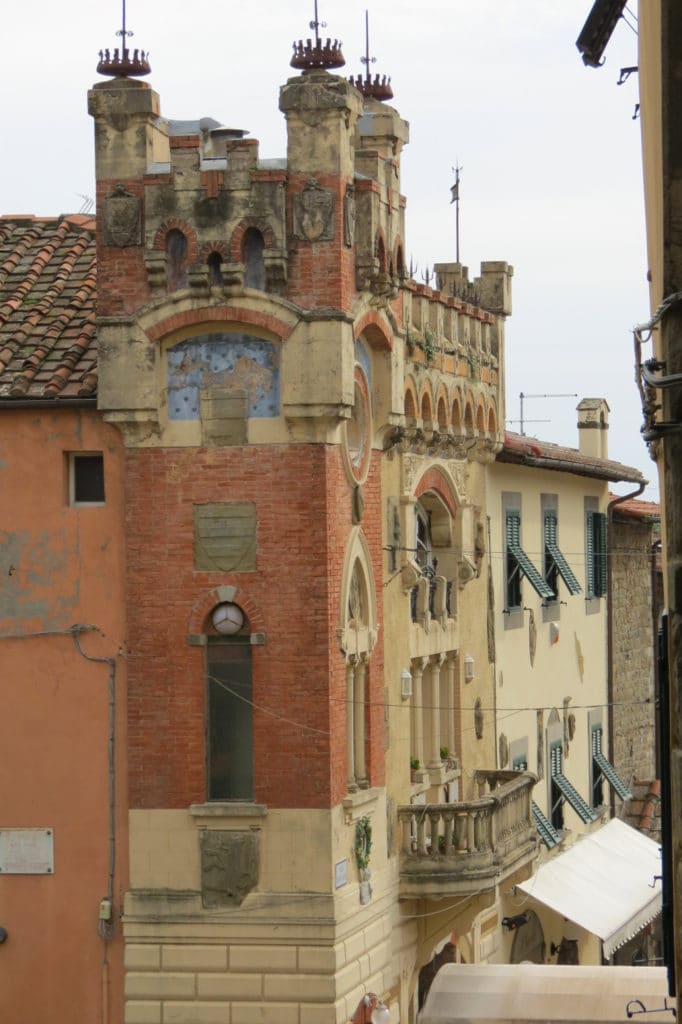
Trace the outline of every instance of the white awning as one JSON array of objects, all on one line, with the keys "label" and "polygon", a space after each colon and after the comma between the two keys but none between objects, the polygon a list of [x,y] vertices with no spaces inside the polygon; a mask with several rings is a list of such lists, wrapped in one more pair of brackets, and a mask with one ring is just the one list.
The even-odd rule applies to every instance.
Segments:
[{"label": "white awning", "polygon": [[661,855],[659,845],[640,832],[617,819],[613,819],[600,829],[577,840],[572,847],[541,865],[533,876],[517,886],[532,897],[601,939],[604,957],[610,958],[613,952],[635,935],[661,911]]},{"label": "white awning", "polygon": [[[524,964],[514,965],[479,965],[445,964],[436,974],[424,1006],[418,1017],[419,1024],[516,1024],[520,1022],[561,1022],[565,1024],[595,1024],[599,1022],[628,1021],[628,1009],[638,1011],[643,1007],[648,1011],[646,1017],[633,1016],[631,1024],[641,1021],[675,1024],[675,1018],[666,1006],[675,1007],[675,1001],[667,998],[667,978],[665,969],[658,967],[581,966]],[[641,1005],[630,1003],[637,999]]]}]

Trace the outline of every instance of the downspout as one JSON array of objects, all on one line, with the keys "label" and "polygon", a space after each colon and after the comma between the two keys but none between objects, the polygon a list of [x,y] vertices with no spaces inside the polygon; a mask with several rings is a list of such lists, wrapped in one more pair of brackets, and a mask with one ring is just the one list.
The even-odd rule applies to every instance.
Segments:
[{"label": "downspout", "polygon": [[[643,480],[635,490],[625,495],[616,497],[608,503],[607,510],[607,700],[609,709],[608,722],[608,733],[609,757],[613,759],[614,740],[613,719],[613,637],[612,633],[613,623],[612,597],[613,593],[613,563],[610,539],[612,533],[613,513],[616,506],[642,494],[648,482]],[[615,800],[613,789],[610,787],[610,813],[612,818],[615,813]]]},{"label": "downspout", "polygon": [[106,895],[100,904],[98,931],[103,943],[102,976],[101,980],[102,994],[102,1024],[109,1024],[109,972],[108,945],[113,937],[114,929],[114,911],[113,907],[116,848],[115,835],[115,697],[116,663],[114,657],[98,657],[87,654],[83,649],[80,642],[80,632],[73,630],[72,637],[79,654],[88,661],[108,665],[108,796],[108,806],[109,832],[108,841],[109,853],[108,874]]}]

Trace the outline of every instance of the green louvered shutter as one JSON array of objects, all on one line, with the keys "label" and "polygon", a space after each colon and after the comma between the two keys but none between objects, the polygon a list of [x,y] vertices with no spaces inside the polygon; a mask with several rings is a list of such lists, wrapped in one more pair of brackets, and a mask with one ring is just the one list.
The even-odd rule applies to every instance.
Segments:
[{"label": "green louvered shutter", "polygon": [[605,596],[607,592],[607,548],[606,515],[602,513],[594,513],[595,531],[595,580],[596,592],[598,596]]},{"label": "green louvered shutter", "polygon": [[558,545],[557,538],[557,516],[553,510],[546,510],[544,519],[545,541],[545,574],[548,583],[558,597],[558,588],[556,584],[556,572],[560,575],[570,594],[575,595],[582,591],[580,585]]},{"label": "green louvered shutter", "polygon": [[588,511],[586,515],[585,545],[586,551],[586,595],[588,599],[596,596],[595,585],[595,563],[594,540],[594,512]]}]

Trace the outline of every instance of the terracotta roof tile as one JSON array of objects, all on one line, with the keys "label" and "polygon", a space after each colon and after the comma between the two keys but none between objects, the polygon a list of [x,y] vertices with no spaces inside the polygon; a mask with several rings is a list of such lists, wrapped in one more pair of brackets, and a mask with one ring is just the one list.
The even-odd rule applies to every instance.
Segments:
[{"label": "terracotta roof tile", "polygon": [[[631,518],[635,518],[653,520],[660,520],[661,516],[660,503],[634,498],[630,498],[625,501],[619,502],[615,509],[619,514]],[[618,496],[610,493],[609,498],[610,501],[616,500]]]},{"label": "terracotta roof tile", "polygon": [[74,398],[95,397],[97,385],[97,358],[95,324],[96,273],[95,252],[95,221],[91,216],[73,215],[59,218],[45,218],[10,216],[0,217],[0,401],[10,403],[14,399]]},{"label": "terracotta roof tile", "polygon": [[497,461],[518,463],[547,469],[567,472],[616,482],[625,481],[639,484],[647,482],[639,470],[609,459],[602,459],[582,454],[579,450],[562,446],[523,435],[507,432],[505,436],[504,446],[497,456]]}]

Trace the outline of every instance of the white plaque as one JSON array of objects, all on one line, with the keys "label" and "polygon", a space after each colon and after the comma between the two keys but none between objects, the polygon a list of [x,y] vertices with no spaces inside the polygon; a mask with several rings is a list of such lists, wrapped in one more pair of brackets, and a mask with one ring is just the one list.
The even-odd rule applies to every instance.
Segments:
[{"label": "white plaque", "polygon": [[0,829],[0,874],[52,874],[54,870],[54,856],[53,829],[39,828],[29,829]]},{"label": "white plaque", "polygon": [[348,878],[348,863],[347,859],[345,859],[335,864],[335,888],[337,889],[347,884]]}]

